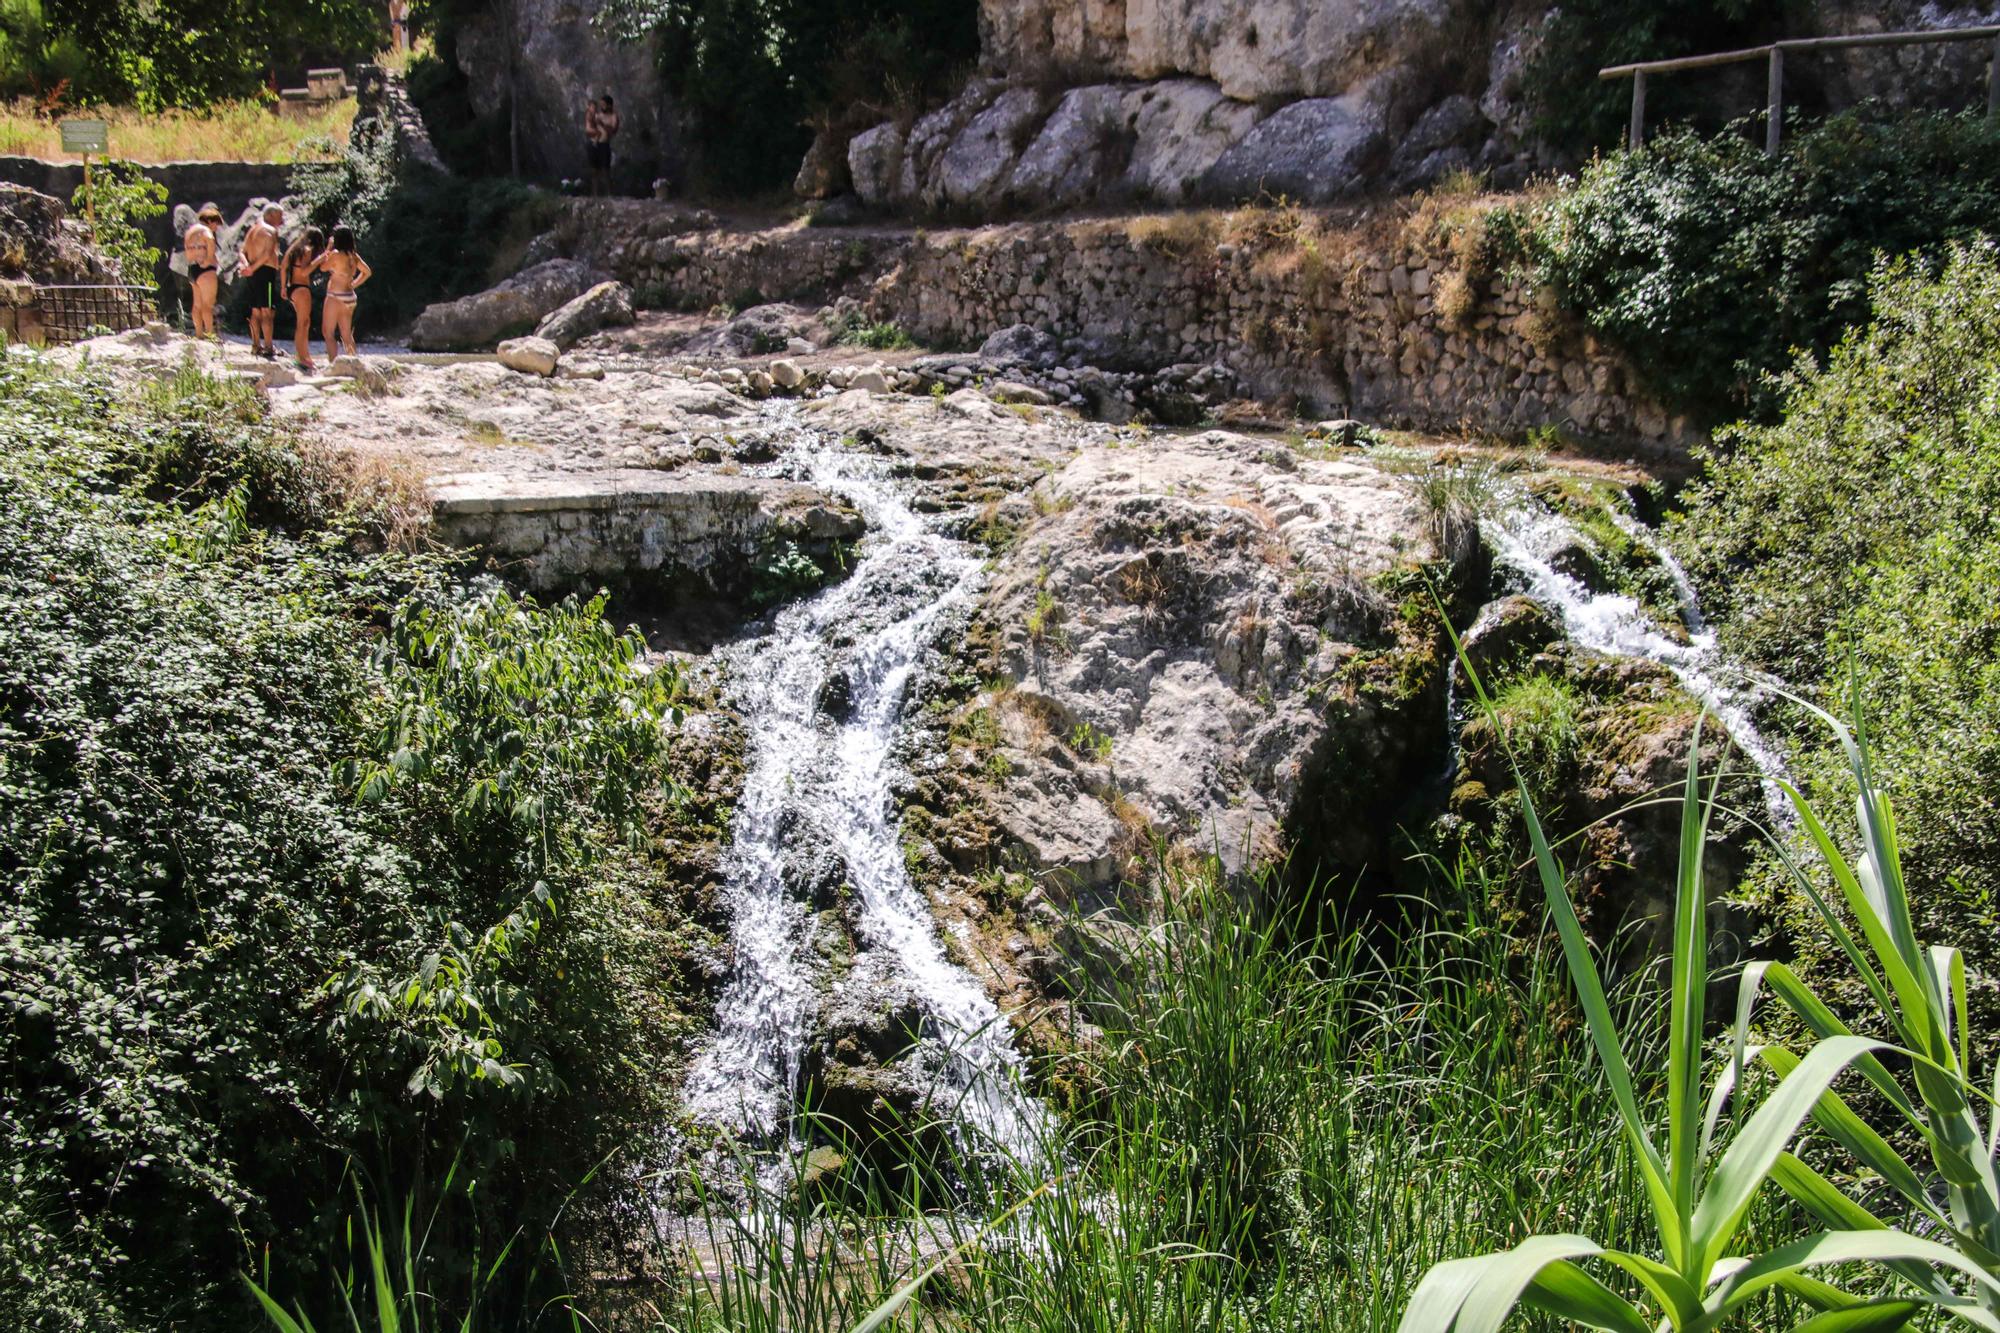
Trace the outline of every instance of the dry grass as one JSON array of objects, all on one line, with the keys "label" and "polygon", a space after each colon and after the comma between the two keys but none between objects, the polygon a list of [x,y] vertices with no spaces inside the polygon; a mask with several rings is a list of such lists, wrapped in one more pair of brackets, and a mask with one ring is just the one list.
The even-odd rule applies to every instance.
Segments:
[{"label": "dry grass", "polygon": [[1212,254],[1223,235],[1223,215],[1211,209],[1148,215],[1136,218],[1127,224],[1127,233],[1135,247],[1183,260]]},{"label": "dry grass", "polygon": [[434,502],[422,462],[413,455],[399,452],[363,452],[323,445],[341,489],[358,515],[379,532],[387,549],[413,551],[429,547]]},{"label": "dry grass", "polygon": [[[67,109],[65,116],[108,120],[110,156],[139,163],[204,160],[287,163],[324,157],[325,153],[306,146],[316,140],[345,144],[357,106],[351,97],[306,120],[281,117],[259,100],[223,103],[202,111],[168,111],[146,115],[124,106]],[[38,114],[32,101],[19,100],[0,106],[0,154],[64,160],[56,120]]]}]

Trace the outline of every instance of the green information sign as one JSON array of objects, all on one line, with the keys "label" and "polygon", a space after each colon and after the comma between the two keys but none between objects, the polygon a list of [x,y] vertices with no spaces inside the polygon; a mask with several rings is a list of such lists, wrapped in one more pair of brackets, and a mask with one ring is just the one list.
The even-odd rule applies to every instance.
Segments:
[{"label": "green information sign", "polygon": [[59,127],[63,152],[102,155],[108,152],[108,123],[102,120],[90,119],[66,119],[59,122]]}]

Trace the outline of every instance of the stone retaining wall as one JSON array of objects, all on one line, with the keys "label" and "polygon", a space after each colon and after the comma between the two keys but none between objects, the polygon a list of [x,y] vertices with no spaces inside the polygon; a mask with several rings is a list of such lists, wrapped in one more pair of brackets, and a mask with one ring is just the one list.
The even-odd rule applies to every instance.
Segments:
[{"label": "stone retaining wall", "polygon": [[688,230],[685,212],[677,234],[644,235],[600,211],[567,228],[581,257],[630,283],[646,303],[684,308],[856,295],[874,318],[896,322],[926,345],[972,348],[998,329],[1023,322],[1053,334],[1083,363],[1126,371],[1221,362],[1260,398],[1291,399],[1305,415],[1350,415],[1393,428],[1522,436],[1540,428],[1656,453],[1679,452],[1700,437],[1695,425],[1662,409],[1642,391],[1625,360],[1567,324],[1547,297],[1458,258],[1447,229],[1412,222],[1343,229],[1288,211],[1264,215],[1189,213],[932,231],[868,229]]}]

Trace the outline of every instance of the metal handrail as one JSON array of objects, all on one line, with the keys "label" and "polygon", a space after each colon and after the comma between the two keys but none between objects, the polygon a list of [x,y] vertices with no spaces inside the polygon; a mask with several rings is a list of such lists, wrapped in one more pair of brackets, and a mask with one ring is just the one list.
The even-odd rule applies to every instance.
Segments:
[{"label": "metal handrail", "polygon": [[1964,28],[1786,39],[1760,46],[1729,51],[1612,66],[1599,70],[1599,79],[1633,78],[1633,97],[1628,139],[1629,146],[1635,149],[1643,144],[1646,88],[1648,73],[1667,73],[1764,59],[1768,62],[1766,152],[1775,154],[1781,145],[1783,116],[1782,95],[1784,57],[1786,52],[1874,46],[1926,44],[1987,39],[1995,44],[1989,59],[1987,113],[1989,120],[2000,116],[2000,26],[1990,25]]}]

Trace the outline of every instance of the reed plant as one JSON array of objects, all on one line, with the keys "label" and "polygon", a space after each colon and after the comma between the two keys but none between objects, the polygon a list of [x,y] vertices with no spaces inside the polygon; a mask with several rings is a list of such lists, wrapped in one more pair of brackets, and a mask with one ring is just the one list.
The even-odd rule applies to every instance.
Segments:
[{"label": "reed plant", "polygon": [[[1814,710],[1839,738],[1855,785],[1860,852],[1850,861],[1808,799],[1782,784],[1856,931],[1794,861],[1793,875],[1867,988],[1886,1038],[1860,1036],[1782,964],[1757,963],[1744,970],[1728,1057],[1704,1087],[1705,1002],[1711,983],[1704,853],[1719,777],[1704,782],[1697,726],[1683,796],[1665,1063],[1635,1058],[1621,1030],[1518,765],[1523,811],[1538,872],[1594,1050],[1611,1090],[1648,1204],[1643,1248],[1603,1243],[1579,1231],[1534,1233],[1511,1249],[1442,1263],[1423,1278],[1401,1322],[1403,1333],[1478,1333],[1500,1329],[1523,1306],[1588,1327],[1629,1333],[1788,1326],[1798,1330],[1892,1330],[1927,1317],[2000,1330],[2000,1194],[1993,1167],[1996,1139],[1983,1111],[1995,1098],[1974,1081],[1963,962],[1955,948],[1925,946],[1916,938],[1889,803],[1876,782],[1863,733]],[[1809,1118],[1897,1201],[1902,1217],[1872,1211],[1791,1150]],[[1851,1068],[1923,1149],[1917,1166],[1832,1089]],[[1743,1223],[1768,1182],[1793,1198],[1811,1220],[1792,1233],[1753,1245]],[[1802,1022],[1811,1045],[1751,1044],[1749,1023],[1765,986]],[[1665,1142],[1639,1092],[1642,1074],[1664,1088]],[[1753,1091],[1743,1077],[1753,1057],[1772,1077]],[[1581,1266],[1600,1263],[1621,1278],[1618,1288]],[[1495,707],[1474,674],[1480,706]]]}]

